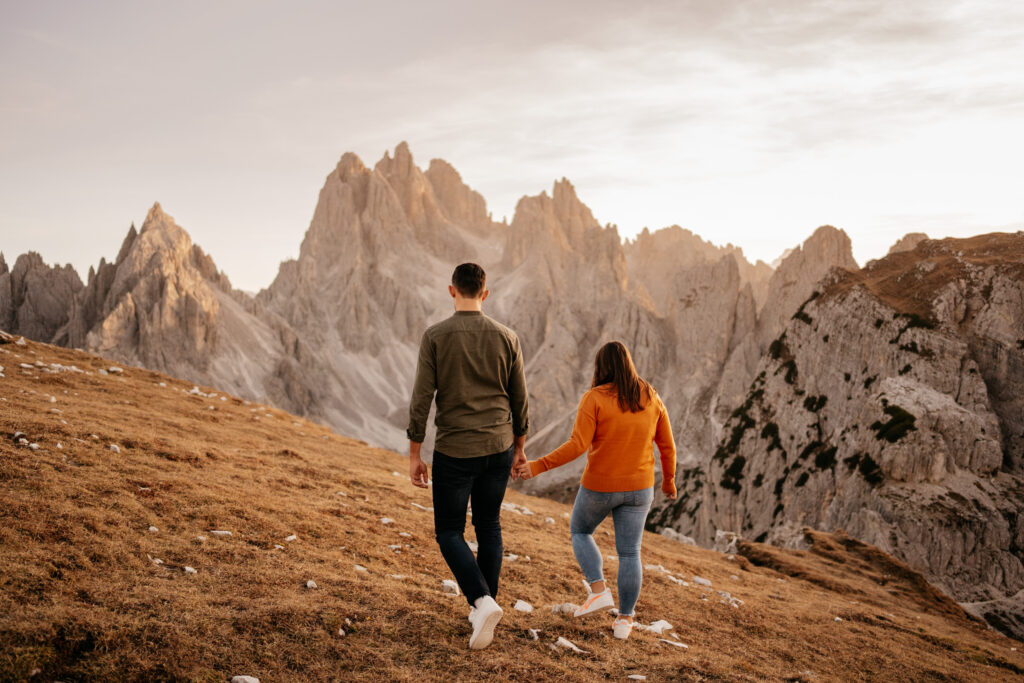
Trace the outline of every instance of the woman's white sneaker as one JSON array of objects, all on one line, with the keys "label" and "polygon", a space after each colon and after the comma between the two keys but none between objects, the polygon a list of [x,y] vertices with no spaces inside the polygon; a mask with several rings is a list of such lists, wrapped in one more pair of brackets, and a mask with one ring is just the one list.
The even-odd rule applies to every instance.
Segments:
[{"label": "woman's white sneaker", "polygon": [[622,617],[613,620],[613,634],[615,638],[622,639],[628,639],[633,626],[633,621]]},{"label": "woman's white sneaker", "polygon": [[503,611],[491,596],[484,596],[478,600],[475,607],[471,612],[469,619],[473,626],[473,632],[469,641],[469,649],[484,649],[493,641],[494,629],[502,617]]},{"label": "woman's white sneaker", "polygon": [[578,617],[614,607],[614,601],[608,588],[603,591],[597,593],[590,591],[590,584],[585,580],[582,580],[588,591],[588,597],[580,607],[574,612],[573,616]]}]

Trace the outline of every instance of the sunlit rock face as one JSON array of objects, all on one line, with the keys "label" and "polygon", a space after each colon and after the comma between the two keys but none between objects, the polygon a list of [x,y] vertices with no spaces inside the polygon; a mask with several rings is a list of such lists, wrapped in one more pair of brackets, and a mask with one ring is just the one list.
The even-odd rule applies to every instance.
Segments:
[{"label": "sunlit rock face", "polygon": [[802,528],[841,529],[900,558],[975,611],[1013,624],[1013,596],[1024,588],[1024,519],[1020,516],[1024,494],[1024,235],[986,235],[964,240],[920,241],[914,249],[899,250],[859,271],[834,271],[793,315],[760,362],[744,400],[726,422],[711,459],[680,474],[683,489],[678,503],[659,508],[651,524],[669,526],[707,546],[721,528],[780,545],[800,545]]}]

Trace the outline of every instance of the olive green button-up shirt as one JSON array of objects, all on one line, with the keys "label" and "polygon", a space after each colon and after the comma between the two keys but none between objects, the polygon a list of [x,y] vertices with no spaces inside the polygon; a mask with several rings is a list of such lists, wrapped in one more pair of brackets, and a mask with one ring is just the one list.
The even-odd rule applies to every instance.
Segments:
[{"label": "olive green button-up shirt", "polygon": [[410,407],[410,417],[407,435],[410,441],[421,443],[424,439],[431,401],[436,401],[435,424],[437,428],[435,450],[452,457],[473,457],[493,454],[509,449],[515,438],[528,433],[528,400],[521,348],[517,334],[479,311],[456,311],[452,316],[428,328],[422,337]]}]

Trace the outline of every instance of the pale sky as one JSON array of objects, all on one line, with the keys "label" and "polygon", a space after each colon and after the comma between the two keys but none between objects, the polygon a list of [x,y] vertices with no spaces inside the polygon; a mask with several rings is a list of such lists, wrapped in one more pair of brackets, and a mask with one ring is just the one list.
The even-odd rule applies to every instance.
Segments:
[{"label": "pale sky", "polygon": [[434,156],[448,160],[485,197],[496,218],[511,217],[517,198],[549,189],[554,179],[567,176],[600,222],[617,224],[622,236],[677,223],[716,243],[740,244],[749,258],[770,261],[827,222],[849,232],[859,263],[881,255],[901,234],[921,230],[936,238],[1024,228],[1024,4],[1016,0],[803,1],[546,2],[279,2],[212,0],[197,2],[35,2],[0,0],[0,247],[11,266],[18,254],[33,248],[49,263],[72,263],[83,277],[102,255],[112,260],[132,220],[138,225],[156,200],[242,289],[257,290],[270,284],[281,260],[296,256],[324,179],[345,151],[355,151],[369,166],[404,139],[423,169]]}]

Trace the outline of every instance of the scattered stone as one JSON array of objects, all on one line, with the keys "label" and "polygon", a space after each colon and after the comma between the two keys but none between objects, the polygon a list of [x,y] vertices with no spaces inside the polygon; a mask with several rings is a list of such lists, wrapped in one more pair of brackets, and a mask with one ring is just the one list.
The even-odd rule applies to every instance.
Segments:
[{"label": "scattered stone", "polygon": [[696,546],[696,541],[692,537],[684,535],[669,527],[662,528],[659,533],[666,538],[689,545]]},{"label": "scattered stone", "polygon": [[399,544],[394,544],[392,545],[388,545],[388,548],[397,552],[401,550],[402,546]]},{"label": "scattered stone", "polygon": [[631,680],[643,681],[647,680],[647,676],[640,674],[630,674],[627,678]]},{"label": "scattered stone", "polygon": [[705,578],[695,575],[692,580],[694,584],[708,587],[712,587],[712,582]]},{"label": "scattered stone", "polygon": [[842,622],[843,620],[841,617],[837,616],[834,619],[835,622]]},{"label": "scattered stone", "polygon": [[28,345],[24,337],[22,335],[15,343],[17,345],[24,346]]},{"label": "scattered stone", "polygon": [[530,635],[531,639],[535,641],[539,640],[539,636],[540,630],[536,629],[529,628],[531,629],[527,629],[528,634]]},{"label": "scattered stone", "polygon": [[551,606],[551,612],[554,614],[558,614],[562,613],[569,614],[573,614],[579,607],[579,605],[572,603],[562,603]]},{"label": "scattered stone", "polygon": [[419,503],[412,502],[411,505],[419,510],[431,512],[435,509],[433,507],[429,507],[418,504]]},{"label": "scattered stone", "polygon": [[510,554],[505,555],[505,559],[509,561],[514,561],[516,560],[520,557],[516,554],[508,553]]},{"label": "scattered stone", "polygon": [[388,525],[394,523],[394,520],[388,517],[383,517],[379,520],[383,525]]},{"label": "scattered stone", "polygon": [[117,374],[122,373],[123,373],[123,369],[119,367],[115,366],[112,366],[107,369],[108,372]]},{"label": "scattered stone", "polygon": [[673,625],[665,620],[658,620],[649,625],[646,625],[639,623],[634,624],[636,628],[659,635],[663,635],[665,632],[673,629]]},{"label": "scattered stone", "polygon": [[94,440],[99,440],[99,436],[95,434],[90,434],[90,438],[91,438]]},{"label": "scattered stone", "polygon": [[367,573],[369,569],[361,565],[357,564],[353,566],[354,570],[358,572]]},{"label": "scattered stone", "polygon": [[408,538],[412,537],[412,534],[408,532],[404,532],[404,531],[399,533],[399,536]]},{"label": "scattered stone", "polygon": [[148,531],[152,533],[156,533],[160,530],[155,526],[151,525],[148,527]]},{"label": "scattered stone", "polygon": [[27,446],[29,445],[29,441],[25,438],[24,437],[20,437],[16,440],[19,445],[23,445]]},{"label": "scattered stone", "polygon": [[63,447],[61,442],[57,442],[56,447],[57,449],[62,450]]},{"label": "scattered stone", "polygon": [[337,491],[336,495],[343,497],[348,497],[346,493],[342,491]]},{"label": "scattered stone", "polygon": [[48,400],[48,402],[52,403],[56,403],[57,399],[54,396],[50,396]]},{"label": "scattered stone", "polygon": [[346,634],[343,628],[339,628],[338,635],[342,637],[344,637]]},{"label": "scattered stone", "polygon": [[305,587],[308,589],[317,589],[318,587],[314,580],[307,580],[306,584],[305,582]]},{"label": "scattered stone", "polygon": [[442,581],[442,591],[447,594],[455,595],[456,596],[460,594],[458,585],[454,580],[446,579]]},{"label": "scattered stone", "polygon": [[197,535],[196,538],[197,541],[204,542],[207,540],[207,536],[203,535]]},{"label": "scattered stone", "polygon": [[28,444],[29,448],[32,450],[39,450],[40,447],[38,443],[33,442]]},{"label": "scattered stone", "polygon": [[233,535],[231,531],[225,530],[211,530],[209,533],[212,535],[220,537],[230,537]]},{"label": "scattered stone", "polygon": [[190,566],[185,566],[183,571],[187,574],[196,574],[197,570],[194,568]]},{"label": "scattered stone", "polygon": [[559,637],[553,645],[557,648],[567,649],[580,654],[586,654],[588,651],[583,650],[567,639],[563,637]]},{"label": "scattered stone", "polygon": [[285,548],[285,546],[279,544],[275,544],[274,547],[276,549],[280,550],[284,550]]},{"label": "scattered stone", "polygon": [[116,444],[111,443],[109,446],[109,450],[110,450],[115,453],[120,453],[120,447]]},{"label": "scattered stone", "polygon": [[147,554],[147,558],[154,564],[157,565],[161,565],[163,564],[163,560],[157,558],[153,558],[153,557]]},{"label": "scattered stone", "polygon": [[395,471],[392,471],[392,475],[396,477],[400,477],[402,476],[399,472]]},{"label": "scattered stone", "polygon": [[546,517],[544,521],[545,521],[546,524],[554,524],[555,522],[555,520],[551,517]]},{"label": "scattered stone", "polygon": [[284,538],[284,541],[289,543],[293,542],[297,540],[297,535],[293,534],[290,535]]},{"label": "scattered stone", "polygon": [[260,683],[259,679],[255,677],[246,675],[242,675],[238,676],[234,676],[231,680],[231,683]]},{"label": "scattered stone", "polygon": [[736,575],[730,575],[730,579],[735,581],[739,581],[740,580],[738,576]]},{"label": "scattered stone", "polygon": [[515,604],[514,607],[515,610],[528,613],[534,611],[533,606],[526,602],[520,599],[518,599]]},{"label": "scattered stone", "polygon": [[675,647],[684,649],[688,649],[688,645],[683,643],[662,638],[658,638],[659,642],[666,643]]},{"label": "scattered stone", "polygon": [[475,553],[478,552],[478,543],[475,541],[466,541],[467,544],[471,551]]},{"label": "scattered stone", "polygon": [[407,578],[405,575],[397,574],[388,574],[387,576],[390,578],[397,580],[403,580]]}]

